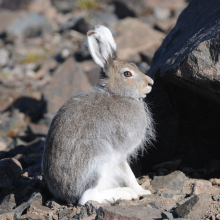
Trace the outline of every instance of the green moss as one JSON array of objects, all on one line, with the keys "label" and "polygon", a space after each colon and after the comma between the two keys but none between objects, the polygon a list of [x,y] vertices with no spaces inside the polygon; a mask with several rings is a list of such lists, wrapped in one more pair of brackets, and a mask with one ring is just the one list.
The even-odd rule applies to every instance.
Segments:
[{"label": "green moss", "polygon": [[31,63],[43,61],[47,58],[46,54],[38,51],[35,51],[31,52],[22,58],[19,62],[21,64]]},{"label": "green moss", "polygon": [[78,3],[78,5],[79,9],[84,10],[97,8],[99,5],[96,0],[79,0]]}]

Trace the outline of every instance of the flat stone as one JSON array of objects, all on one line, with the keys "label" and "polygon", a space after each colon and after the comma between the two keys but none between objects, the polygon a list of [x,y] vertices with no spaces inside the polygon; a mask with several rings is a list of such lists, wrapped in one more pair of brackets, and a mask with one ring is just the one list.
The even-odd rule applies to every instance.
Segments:
[{"label": "flat stone", "polygon": [[142,206],[138,205],[140,206],[108,206],[100,207],[98,210],[96,220],[106,220],[110,219],[119,220],[146,220],[146,215],[147,217],[147,219],[151,220],[152,219],[161,218],[161,213],[158,209],[150,208]]},{"label": "flat stone", "polygon": [[152,202],[154,202],[158,204],[162,210],[169,210],[175,207],[176,207],[176,202],[174,200],[170,198],[166,198],[152,194],[150,195],[148,195],[144,197],[144,198],[137,202],[141,205],[146,205]]},{"label": "flat stone", "polygon": [[155,189],[161,189],[165,188],[173,190],[177,190],[181,191],[183,186],[183,184],[187,178],[185,175],[185,174],[180,171],[175,171],[168,175],[164,176],[158,176],[154,177],[154,178],[151,182],[151,186]]},{"label": "flat stone", "polygon": [[41,205],[31,204],[27,211],[27,213],[29,213],[41,215],[46,215],[50,213],[53,214],[54,212],[54,211],[47,207]]},{"label": "flat stone", "polygon": [[161,196],[167,198],[171,198],[176,201],[180,200],[185,198],[186,194],[182,192],[177,190],[163,189],[159,189],[158,191],[157,189],[156,195]]}]

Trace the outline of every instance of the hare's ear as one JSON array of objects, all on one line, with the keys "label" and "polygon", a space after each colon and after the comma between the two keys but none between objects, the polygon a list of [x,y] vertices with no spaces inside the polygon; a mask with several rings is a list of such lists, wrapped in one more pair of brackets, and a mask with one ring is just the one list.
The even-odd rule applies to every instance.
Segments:
[{"label": "hare's ear", "polygon": [[112,52],[116,54],[116,44],[111,32],[107,27],[100,25],[96,25],[94,30],[97,32],[98,32],[104,35],[104,36],[107,40],[110,45],[110,46],[112,50]]},{"label": "hare's ear", "polygon": [[102,33],[101,33],[94,31],[88,31],[87,34],[87,38],[88,48],[93,59],[97,64],[103,68],[106,66],[110,59],[111,60],[112,58],[112,50],[110,45],[107,40]]}]

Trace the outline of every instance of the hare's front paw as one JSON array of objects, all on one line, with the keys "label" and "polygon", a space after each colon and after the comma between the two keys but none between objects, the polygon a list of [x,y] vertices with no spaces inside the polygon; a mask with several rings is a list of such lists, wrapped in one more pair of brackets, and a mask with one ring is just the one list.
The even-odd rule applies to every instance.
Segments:
[{"label": "hare's front paw", "polygon": [[132,189],[128,187],[122,187],[124,188],[119,188],[121,189],[120,193],[125,194],[129,194],[129,197],[131,198],[127,198],[123,197],[125,198],[122,197],[122,198],[127,200],[136,199],[138,198],[138,194]]},{"label": "hare's front paw", "polygon": [[147,195],[151,194],[152,193],[148,190],[146,190],[142,188],[138,190],[137,194],[140,196]]}]

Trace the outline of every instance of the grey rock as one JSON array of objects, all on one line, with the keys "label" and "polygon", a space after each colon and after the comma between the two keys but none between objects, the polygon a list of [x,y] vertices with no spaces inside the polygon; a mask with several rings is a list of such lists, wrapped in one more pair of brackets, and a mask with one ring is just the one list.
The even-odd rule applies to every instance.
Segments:
[{"label": "grey rock", "polygon": [[161,189],[165,188],[173,190],[177,190],[181,191],[183,186],[184,181],[188,179],[185,175],[185,174],[180,171],[176,171],[166,176],[154,177],[154,178],[151,182],[152,187],[155,189]]},{"label": "grey rock", "polygon": [[16,206],[15,195],[13,194],[9,194],[11,195],[6,195],[0,202],[0,210],[4,211],[7,210],[11,210]]},{"label": "grey rock", "polygon": [[161,189],[159,190],[157,190],[156,195],[161,196],[167,198],[171,198],[175,200],[175,201],[179,201],[181,199],[185,198],[186,194],[182,192],[177,190]]},{"label": "grey rock", "polygon": [[50,24],[47,19],[43,16],[39,14],[35,13],[30,13],[26,15],[15,20],[7,29],[7,33],[13,35],[18,36],[31,37],[35,37],[41,35],[43,31],[51,31]]},{"label": "grey rock", "polygon": [[165,211],[161,213],[163,219],[170,219],[168,220],[174,219],[173,215],[171,214],[173,213],[165,212]]},{"label": "grey rock", "polygon": [[3,48],[1,48],[0,51],[0,66],[4,66],[8,63],[9,59],[9,55],[10,55],[9,51]]},{"label": "grey rock", "polygon": [[190,199],[179,205],[177,207],[175,211],[178,216],[179,217],[183,218],[198,219],[203,219],[209,207],[210,202],[209,201],[209,195],[207,194],[200,194],[199,196],[195,195],[191,197],[190,198]]},{"label": "grey rock", "polygon": [[155,202],[150,202],[146,205],[149,205],[153,208],[161,210],[160,209],[160,205]]},{"label": "grey rock", "polygon": [[98,208],[98,212],[96,218],[96,220],[105,220],[109,219],[120,220],[133,220],[131,219],[140,220],[146,220],[146,215],[147,217],[147,219],[151,220],[152,219],[161,218],[161,213],[158,209],[150,208],[142,206],[122,206],[124,207],[118,206],[106,206]]}]

